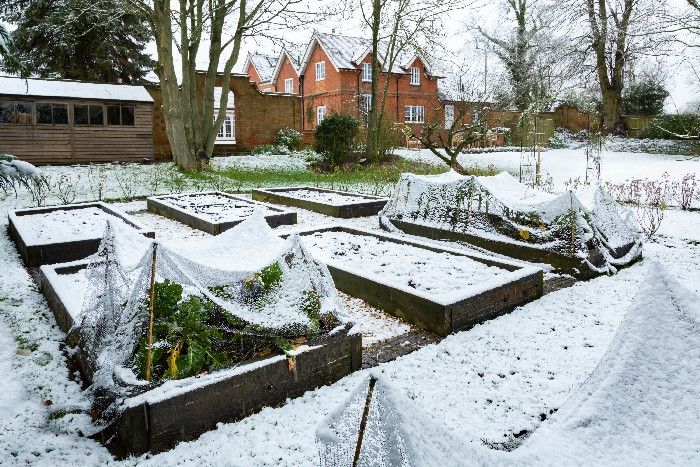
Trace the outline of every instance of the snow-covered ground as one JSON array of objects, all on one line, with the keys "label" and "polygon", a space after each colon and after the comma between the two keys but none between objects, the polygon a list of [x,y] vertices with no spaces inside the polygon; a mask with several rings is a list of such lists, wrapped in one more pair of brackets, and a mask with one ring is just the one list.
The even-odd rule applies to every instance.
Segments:
[{"label": "snow-covered ground", "polygon": [[[647,179],[660,180],[664,173],[668,173],[671,180],[677,181],[687,174],[694,174],[700,180],[700,157],[693,158],[673,155],[608,151],[604,149],[602,153],[601,181],[618,184],[633,179]],[[586,160],[584,149],[550,149],[541,153],[543,181],[551,174],[556,189],[563,189],[566,182],[577,179],[585,180],[586,172]],[[479,154],[464,154],[459,156],[458,161],[465,167],[476,167],[485,168],[492,166],[499,170],[505,170],[516,176],[520,173],[521,152],[495,152]],[[439,165],[445,164],[428,150],[402,150],[397,151],[400,156],[412,160]]]},{"label": "snow-covered ground", "polygon": [[[653,276],[652,260],[663,264],[671,275],[692,292],[700,294],[700,212],[668,211],[659,238],[645,245],[645,260],[610,277],[605,276],[551,293],[505,315],[371,370],[391,380],[403,413],[425,422],[425,433],[448,431],[455,441],[453,455],[467,465],[469,458],[458,453],[490,443],[514,442],[512,436],[557,422],[557,410],[580,388],[604,356],[636,294]],[[48,307],[23,265],[6,232],[8,210],[31,205],[23,191],[18,199],[11,196],[0,202],[0,373],[0,464],[69,465],[255,465],[312,466],[320,463],[314,435],[319,423],[340,405],[358,385],[367,380],[370,371],[362,370],[330,386],[309,392],[279,408],[268,408],[239,422],[223,424],[192,442],[181,444],[169,452],[116,462],[101,445],[80,435],[94,431],[89,418],[89,402],[68,373],[61,348],[62,336]],[[610,165],[619,156],[618,177],[651,177],[666,171],[674,176],[699,171],[699,162],[661,156],[609,155]],[[133,213],[140,223],[172,238],[188,238],[207,235],[166,219],[143,213],[145,201],[116,204],[116,208]],[[377,311],[349,297],[343,297],[355,314],[376,319],[364,318],[374,341],[402,334],[409,328],[396,320],[387,323]],[[697,406],[691,407],[686,420],[662,426],[668,436],[683,432],[682,439],[698,440]],[[109,172],[132,171],[143,183],[136,183],[137,192],[167,192],[169,187],[150,190],[146,171],[155,166],[128,166],[120,169],[116,164]],[[544,168],[562,182],[571,177],[577,156],[568,162],[553,157]],[[299,226],[281,226],[279,232],[334,222],[321,214],[299,210]],[[690,442],[677,458],[678,465],[700,464],[699,443]],[[644,455],[661,449],[651,440],[635,458],[635,463],[654,464],[657,460]],[[48,168],[51,174],[67,174],[77,180],[88,169]],[[350,225],[378,230],[376,217],[349,220]],[[474,156],[488,163],[508,161],[512,155],[489,154]],[[121,188],[112,177],[105,185],[114,193],[133,190],[123,178]],[[94,199],[94,191],[82,181],[76,201]],[[552,150],[545,156],[573,154],[568,150]],[[603,174],[616,172],[603,161]],[[498,458],[509,464],[508,452]],[[575,464],[575,457],[558,461]],[[549,463],[540,450],[541,463]]]}]

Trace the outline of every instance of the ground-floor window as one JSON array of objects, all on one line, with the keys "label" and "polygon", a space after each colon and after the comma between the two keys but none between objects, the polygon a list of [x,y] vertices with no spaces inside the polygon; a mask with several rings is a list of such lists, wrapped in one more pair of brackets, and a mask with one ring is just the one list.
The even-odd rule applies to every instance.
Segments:
[{"label": "ground-floor window", "polygon": [[424,107],[416,105],[405,106],[405,122],[410,123],[424,123]]},{"label": "ground-floor window", "polygon": [[[227,108],[223,123],[218,132],[215,142],[215,144],[235,144],[236,140],[235,125],[235,98],[233,92],[229,91],[227,101]],[[215,105],[214,118],[218,118],[219,111],[218,107],[222,96],[222,87],[215,87],[214,92],[214,101]]]},{"label": "ground-floor window", "polygon": [[360,106],[360,110],[363,116],[366,118],[368,117],[371,109],[372,99],[372,95],[370,94],[363,94],[361,95]]},{"label": "ground-floor window", "polygon": [[326,106],[319,106],[317,107],[316,118],[316,124],[319,125],[324,119],[326,115]]},{"label": "ground-floor window", "polygon": [[454,105],[446,105],[444,109],[445,113],[445,129],[450,129],[454,123],[455,114],[454,113]]},{"label": "ground-floor window", "polygon": [[227,112],[222,125],[217,135],[216,142],[226,142],[228,143],[235,142],[235,115],[234,111],[227,111]]}]

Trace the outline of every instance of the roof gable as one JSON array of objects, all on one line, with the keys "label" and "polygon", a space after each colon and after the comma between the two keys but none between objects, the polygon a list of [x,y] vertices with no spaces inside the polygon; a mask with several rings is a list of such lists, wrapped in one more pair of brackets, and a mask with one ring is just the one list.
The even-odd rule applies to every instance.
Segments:
[{"label": "roof gable", "polygon": [[299,66],[288,52],[284,48],[280,54],[278,58],[270,80],[272,82],[276,81],[282,68],[284,64],[285,60],[288,60],[298,78],[300,72],[298,66]]},{"label": "roof gable", "polygon": [[277,61],[277,57],[273,56],[255,53],[250,52],[247,57],[243,69],[247,71],[251,63],[263,83],[268,83],[272,81],[273,72],[274,72]]}]

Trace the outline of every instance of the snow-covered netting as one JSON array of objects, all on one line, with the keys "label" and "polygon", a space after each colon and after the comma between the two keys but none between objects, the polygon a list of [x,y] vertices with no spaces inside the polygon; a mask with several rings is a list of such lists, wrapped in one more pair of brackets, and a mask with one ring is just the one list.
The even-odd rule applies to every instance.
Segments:
[{"label": "snow-covered netting", "polygon": [[[323,466],[348,465],[398,466],[469,465],[697,465],[700,460],[700,431],[697,426],[700,388],[697,383],[700,372],[700,297],[684,288],[657,263],[653,263],[642,287],[623,319],[606,353],[591,375],[580,387],[574,388],[570,397],[555,414],[528,437],[522,445],[513,451],[496,450],[454,439],[409,400],[392,389],[386,378],[379,378],[373,388],[364,381],[317,429],[316,438]],[[353,464],[360,443],[358,462]],[[463,397],[471,397],[467,386]]]},{"label": "snow-covered netting", "polygon": [[561,194],[553,194],[538,190],[519,182],[505,171],[495,176],[464,176],[452,171],[437,176],[421,176],[404,173],[396,186],[390,201],[380,215],[380,223],[388,230],[397,230],[391,220],[406,221],[477,236],[493,241],[534,248],[581,260],[582,264],[598,273],[613,272],[641,256],[642,235],[626,211],[611,198],[601,187],[579,192],[567,191]]},{"label": "snow-covered netting", "polygon": [[550,424],[544,424],[521,448],[534,463],[549,462],[553,451],[562,460],[555,463],[624,465],[659,464],[697,465],[700,460],[700,438],[698,401],[700,396],[700,298],[682,286],[660,264],[654,263],[645,284],[627,313],[603,359],[591,376],[560,409]]},{"label": "snow-covered netting", "polygon": [[368,382],[362,381],[348,398],[317,427],[316,439],[322,467],[352,466],[401,467],[437,465],[460,465],[461,443],[439,427],[435,427],[422,413],[407,411],[390,382],[379,374],[373,374]]},{"label": "snow-covered netting", "polygon": [[[230,366],[255,356],[263,356],[275,351],[289,351],[319,333],[325,333],[337,326],[341,307],[333,281],[325,265],[317,262],[308,254],[296,235],[284,240],[274,234],[260,213],[256,213],[242,223],[221,235],[196,241],[180,242],[152,241],[110,222],[98,251],[92,258],[85,274],[89,283],[80,318],[81,349],[93,374],[93,387],[116,396],[132,395],[141,387],[149,388],[168,379],[177,379]],[[152,377],[149,385],[144,380],[149,373]],[[152,332],[148,327],[152,310]],[[148,334],[152,335],[152,344],[148,344]],[[148,366],[147,353],[153,362]]]}]

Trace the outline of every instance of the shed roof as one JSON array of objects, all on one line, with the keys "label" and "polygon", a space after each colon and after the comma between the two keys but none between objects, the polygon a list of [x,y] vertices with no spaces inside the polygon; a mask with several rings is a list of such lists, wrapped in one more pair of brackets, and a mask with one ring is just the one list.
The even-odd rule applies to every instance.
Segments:
[{"label": "shed roof", "polygon": [[109,84],[62,80],[24,79],[18,77],[0,76],[0,95],[20,95],[30,97],[70,98],[104,100],[128,101],[137,102],[154,102],[145,87],[136,85]]}]

